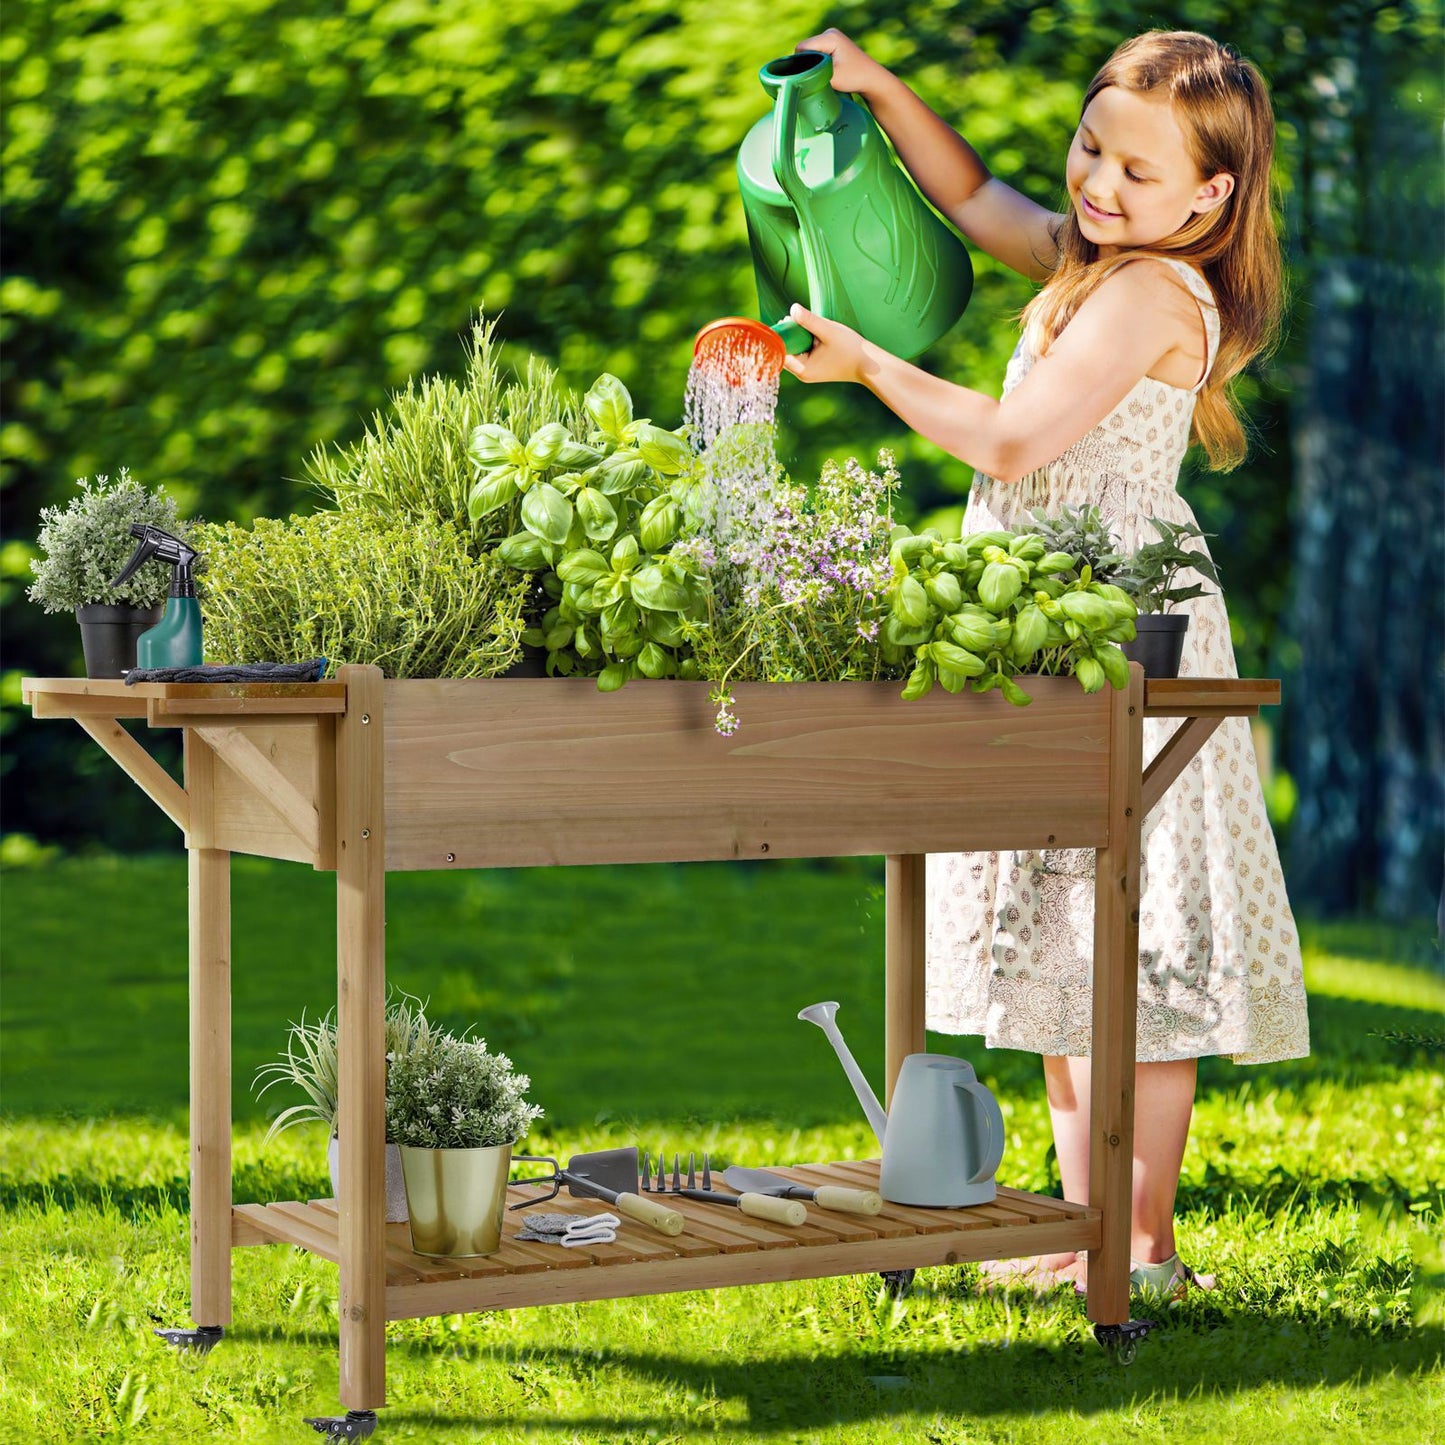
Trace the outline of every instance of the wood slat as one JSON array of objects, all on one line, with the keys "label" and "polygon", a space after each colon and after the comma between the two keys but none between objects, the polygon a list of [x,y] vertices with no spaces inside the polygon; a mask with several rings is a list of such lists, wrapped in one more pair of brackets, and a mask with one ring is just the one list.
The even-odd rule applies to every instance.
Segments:
[{"label": "wood slat", "polygon": [[1097,1223],[1064,1219],[1051,1223],[1008,1225],[905,1236],[862,1243],[842,1242],[805,1247],[736,1253],[722,1252],[705,1258],[650,1262],[579,1271],[548,1271],[538,1275],[388,1288],[388,1319],[412,1318],[444,1313],[593,1300],[924,1267],[1086,1248],[1097,1238]]},{"label": "wood slat", "polygon": [[112,696],[108,694],[91,695],[86,693],[53,693],[45,691],[30,693],[21,692],[23,700],[29,704],[35,719],[72,718],[78,720],[85,717],[106,718],[148,718],[147,701],[142,698]]},{"label": "wood slat", "polygon": [[[488,1257],[448,1260],[412,1255],[406,1225],[388,1227],[386,1308],[389,1319],[435,1313],[630,1296],[777,1280],[794,1280],[1097,1247],[1100,1221],[1083,1206],[1003,1188],[995,1206],[933,1210],[887,1205],[880,1216],[848,1216],[810,1207],[808,1224],[796,1228],[774,1225],[707,1202],[669,1198],[688,1220],[682,1236],[668,1237],[625,1219],[614,1244],[571,1249],[513,1238],[523,1224],[521,1213],[508,1212],[502,1249]],[[308,1204],[243,1205],[234,1210],[236,1234],[293,1243],[334,1261],[339,1252],[335,1201],[321,1200]],[[791,1166],[777,1171],[801,1182],[877,1186],[877,1160]],[[507,1199],[584,1217],[601,1211],[566,1201],[537,1202],[514,1185]]]},{"label": "wood slat", "polygon": [[[914,854],[1004,846],[1097,846],[1106,839],[1107,697],[1085,695],[1071,679],[1030,679],[1035,705],[1013,708],[997,694],[953,696],[941,691],[904,706],[895,683],[748,684],[735,689],[741,728],[732,738],[717,735],[706,682],[642,681],[606,695],[585,679],[413,680],[387,683],[387,865],[389,869],[498,867],[817,855]],[[616,798],[627,797],[627,827],[618,827]],[[992,799],[1010,799],[1002,821]]]},{"label": "wood slat", "polygon": [[345,710],[345,686],[339,681],[307,683],[140,683],[129,685],[122,679],[58,678],[22,678],[22,699],[37,710],[35,716],[73,716],[106,705],[106,699],[124,703],[126,711],[106,710],[104,716],[146,716],[149,704],[160,704],[164,711],[182,705],[187,710],[211,715],[274,711],[281,712],[339,713]]},{"label": "wood slat", "polygon": [[[430,1280],[457,1278],[476,1271],[462,1268],[459,1261],[438,1257],[417,1255],[412,1249],[409,1225],[402,1223],[388,1223],[386,1229],[387,1283],[402,1283],[414,1277]],[[308,1207],[315,1213],[326,1216],[333,1231],[338,1231],[338,1212],[335,1199],[312,1200]],[[496,1266],[482,1272],[499,1274],[504,1272],[501,1266]]]},{"label": "wood slat", "polygon": [[1000,1185],[997,1190],[1001,1199],[1006,1196],[1023,1200],[1033,1208],[1056,1215],[1071,1218],[1085,1218],[1091,1213],[1087,1206]]},{"label": "wood slat", "polygon": [[1216,710],[1225,715],[1248,715],[1261,707],[1279,705],[1281,693],[1280,681],[1275,679],[1195,678],[1146,678],[1144,682],[1144,717],[1199,716]]}]

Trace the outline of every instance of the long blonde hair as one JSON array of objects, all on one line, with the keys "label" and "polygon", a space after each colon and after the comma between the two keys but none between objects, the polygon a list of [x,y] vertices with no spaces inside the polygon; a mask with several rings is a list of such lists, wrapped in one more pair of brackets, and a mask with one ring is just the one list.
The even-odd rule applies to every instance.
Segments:
[{"label": "long blonde hair", "polygon": [[1259,70],[1230,47],[1193,31],[1150,31],[1122,44],[1092,79],[1080,114],[1102,90],[1113,85],[1138,93],[1165,92],[1176,112],[1192,160],[1206,179],[1224,171],[1236,178],[1232,194],[1216,209],[1193,216],[1174,233],[1150,247],[1133,249],[1101,264],[1097,246],[1083,236],[1071,205],[1056,234],[1058,257],[1050,278],[1021,314],[1036,353],[1042,355],[1093,289],[1123,256],[1182,258],[1197,267],[1211,286],[1219,312],[1220,338],[1216,357],[1196,401],[1191,436],[1203,445],[1211,467],[1224,471],[1240,464],[1248,448],[1229,382],[1253,357],[1269,350],[1278,340],[1283,304],[1284,275],[1270,196],[1274,119],[1266,84]]}]

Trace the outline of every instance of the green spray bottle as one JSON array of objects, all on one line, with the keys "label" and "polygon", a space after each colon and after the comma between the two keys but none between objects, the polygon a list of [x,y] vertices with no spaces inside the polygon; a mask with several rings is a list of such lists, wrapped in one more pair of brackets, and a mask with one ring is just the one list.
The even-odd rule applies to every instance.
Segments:
[{"label": "green spray bottle", "polygon": [[193,568],[200,555],[180,539],[154,526],[136,523],[130,527],[130,534],[140,543],[112,586],[122,586],[146,562],[155,559],[171,564],[172,576],[165,610],[159,623],[140,635],[137,641],[137,667],[142,668],[174,668],[200,666],[203,660],[202,617],[195,586]]},{"label": "green spray bottle", "polygon": [[773,111],[753,125],[739,150],[737,170],[757,279],[760,315],[767,328],[743,318],[725,318],[702,329],[696,350],[702,358],[713,345],[722,351],[744,336],[767,347],[778,370],[784,355],[807,352],[813,336],[787,316],[793,302],[848,326],[895,355],[912,359],[943,336],[960,319],[972,293],[973,272],[964,242],[925,202],[865,107],[832,89],[832,56],[804,50],[766,63],[758,73],[763,87],[774,99]]}]

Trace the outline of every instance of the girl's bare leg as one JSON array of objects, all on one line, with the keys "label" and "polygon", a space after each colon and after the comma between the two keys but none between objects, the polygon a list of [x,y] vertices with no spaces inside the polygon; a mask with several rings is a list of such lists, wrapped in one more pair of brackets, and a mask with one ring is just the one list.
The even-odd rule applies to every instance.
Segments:
[{"label": "girl's bare leg", "polygon": [[[1131,1258],[1140,1263],[1161,1263],[1175,1252],[1173,1217],[1178,1181],[1191,1118],[1197,1074],[1196,1060],[1138,1064],[1136,1076],[1136,1107],[1131,1234]],[[1044,1056],[1043,1066],[1064,1198],[1082,1203],[1088,1199],[1090,1070],[1088,1059]],[[985,1272],[1035,1277],[1042,1281],[1072,1279],[1081,1286],[1085,1281],[1085,1256],[1066,1251],[1025,1261],[1003,1263]],[[1207,1287],[1213,1282],[1202,1276],[1200,1282]]]},{"label": "girl's bare leg", "polygon": [[[1044,1055],[1043,1066],[1064,1198],[1076,1202],[1088,1201],[1089,1148],[1088,1131],[1089,1072],[1088,1060]],[[1011,1261],[992,1261],[980,1266],[986,1277],[1023,1279],[1046,1286],[1064,1280],[1082,1281],[1083,1257],[1071,1251]]]}]

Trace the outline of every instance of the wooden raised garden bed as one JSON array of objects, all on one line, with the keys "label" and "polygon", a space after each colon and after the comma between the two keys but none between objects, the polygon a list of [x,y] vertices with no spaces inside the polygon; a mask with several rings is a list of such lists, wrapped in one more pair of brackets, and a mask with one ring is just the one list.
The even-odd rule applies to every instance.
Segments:
[{"label": "wooden raised garden bed", "polygon": [[[345,666],[336,682],[294,685],[138,684],[70,679],[26,679],[23,694],[37,717],[74,717],[185,832],[190,884],[192,1318],[211,1335],[231,1321],[231,1248],[289,1241],[338,1262],[340,1274],[340,1400],[351,1412],[383,1406],[386,1319],[915,1267],[1072,1249],[1089,1251],[1088,1313],[1105,1338],[1127,1341],[1140,822],[1221,720],[1279,702],[1278,682],[1225,679],[1146,680],[1134,664],[1128,689],[1085,696],[1073,679],[1029,679],[1032,705],[1016,709],[994,694],[899,699],[897,684],[740,685],[735,691],[743,728],[730,738],[715,733],[707,683],[637,682],[612,695],[578,680],[385,681],[375,667]],[[563,1251],[516,1242],[517,1216],[509,1214],[501,1253],[457,1262],[413,1255],[405,1228],[384,1223],[384,895],[387,870],[886,854],[886,1046],[889,1093],[904,1055],[924,1049],[924,865],[927,852],[1046,847],[1097,848],[1090,1199],[1065,1203],[1002,1187],[995,1204],[951,1211],[888,1206],[874,1219],[811,1210],[807,1227],[789,1229],[678,1200],[688,1227],[674,1239],[627,1222],[612,1245]],[[229,856],[233,851],[294,860],[337,873],[340,1186],[338,1201],[231,1205]],[[127,716],[185,730],[185,787],[166,774],[114,720]],[[822,1162],[792,1170],[799,1178],[874,1185],[878,1164]],[[1141,763],[1145,716],[1185,720],[1146,772]]]}]

